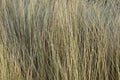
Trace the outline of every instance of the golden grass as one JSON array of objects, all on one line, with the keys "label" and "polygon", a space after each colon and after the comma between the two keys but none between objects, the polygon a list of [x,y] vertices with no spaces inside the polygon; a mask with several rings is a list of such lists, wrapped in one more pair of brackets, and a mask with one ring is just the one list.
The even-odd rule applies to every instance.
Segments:
[{"label": "golden grass", "polygon": [[18,0],[1,0],[0,3],[0,43],[2,47],[0,45],[0,80],[120,80],[120,12],[119,8],[120,6],[120,1],[118,0],[88,0]]}]

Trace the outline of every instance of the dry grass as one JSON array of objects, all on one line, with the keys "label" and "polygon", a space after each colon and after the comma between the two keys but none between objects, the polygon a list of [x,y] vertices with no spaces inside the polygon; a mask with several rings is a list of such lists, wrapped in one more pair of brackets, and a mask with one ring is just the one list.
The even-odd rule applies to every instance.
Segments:
[{"label": "dry grass", "polygon": [[0,0],[0,41],[2,48],[0,46],[0,80],[120,80],[120,9],[120,1],[118,0],[78,0]]}]

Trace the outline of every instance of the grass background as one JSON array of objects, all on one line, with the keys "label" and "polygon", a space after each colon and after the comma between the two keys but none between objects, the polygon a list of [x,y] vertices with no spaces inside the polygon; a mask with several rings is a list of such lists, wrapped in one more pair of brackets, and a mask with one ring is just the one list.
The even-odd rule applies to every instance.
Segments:
[{"label": "grass background", "polygon": [[120,1],[118,0],[60,0],[18,0],[0,0],[0,58],[0,80],[120,80]]}]

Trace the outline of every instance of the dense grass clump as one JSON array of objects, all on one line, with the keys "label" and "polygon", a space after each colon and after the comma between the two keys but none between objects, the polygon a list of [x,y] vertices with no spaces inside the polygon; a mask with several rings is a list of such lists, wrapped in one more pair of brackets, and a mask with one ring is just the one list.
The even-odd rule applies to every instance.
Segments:
[{"label": "dense grass clump", "polygon": [[0,80],[120,80],[120,0],[0,0]]}]

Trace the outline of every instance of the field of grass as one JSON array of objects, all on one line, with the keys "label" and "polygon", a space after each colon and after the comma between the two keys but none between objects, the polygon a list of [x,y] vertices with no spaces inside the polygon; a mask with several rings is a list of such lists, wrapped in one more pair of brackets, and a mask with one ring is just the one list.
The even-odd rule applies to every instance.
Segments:
[{"label": "field of grass", "polygon": [[120,0],[0,0],[0,80],[120,80]]}]

